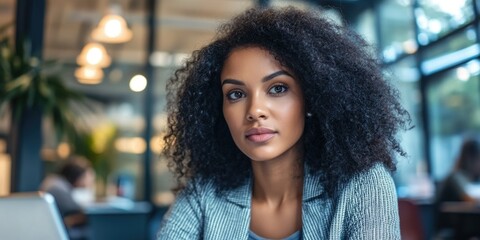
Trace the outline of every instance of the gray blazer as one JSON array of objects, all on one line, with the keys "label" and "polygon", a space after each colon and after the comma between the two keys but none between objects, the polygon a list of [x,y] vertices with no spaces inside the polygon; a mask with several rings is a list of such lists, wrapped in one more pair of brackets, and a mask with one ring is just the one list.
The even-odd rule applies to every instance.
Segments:
[{"label": "gray blazer", "polygon": [[[397,199],[394,184],[388,171],[378,163],[375,167],[355,177],[333,198],[320,197],[321,193],[324,191],[317,175],[306,174],[304,180],[302,211],[302,232],[304,240],[333,239],[363,239],[367,240],[378,239],[400,239],[400,232]],[[250,220],[251,186],[251,179],[247,183],[221,196],[215,193],[214,185],[210,184],[194,187],[190,194],[180,193],[173,204],[165,215],[156,239],[189,239],[248,239],[248,233]]]}]

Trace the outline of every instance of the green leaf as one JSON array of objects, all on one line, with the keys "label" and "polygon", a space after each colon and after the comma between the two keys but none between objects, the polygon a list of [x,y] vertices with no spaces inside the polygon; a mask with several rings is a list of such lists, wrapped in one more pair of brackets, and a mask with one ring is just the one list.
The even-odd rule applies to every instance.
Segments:
[{"label": "green leaf", "polygon": [[61,65],[56,60],[46,61],[42,61],[31,56],[30,51],[31,43],[27,40],[16,39],[20,44],[13,46],[10,36],[1,36],[10,26],[0,26],[0,105],[9,104],[12,108],[12,112],[14,119],[20,119],[24,110],[37,104],[42,108],[44,116],[52,120],[57,138],[61,141],[65,136],[73,141],[79,141],[83,134],[78,127],[78,115],[72,110],[71,103],[73,102],[86,105],[84,95],[80,92],[70,89],[65,83],[58,73],[61,69]]},{"label": "green leaf", "polygon": [[18,88],[18,89],[22,89],[20,90],[25,91],[30,88],[32,84],[31,85],[34,76],[33,75],[31,72],[28,72],[21,75],[15,79],[5,84],[5,91],[8,92]]}]

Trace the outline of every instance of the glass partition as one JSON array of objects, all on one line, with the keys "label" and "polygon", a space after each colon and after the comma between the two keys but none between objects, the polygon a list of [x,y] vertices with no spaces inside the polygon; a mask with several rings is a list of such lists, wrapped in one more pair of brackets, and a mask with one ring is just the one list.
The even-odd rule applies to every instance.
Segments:
[{"label": "glass partition", "polygon": [[480,129],[480,80],[479,76],[480,70],[480,62],[476,59],[463,65],[440,74],[430,77],[429,79],[427,96],[428,96],[430,127],[430,140],[431,144],[430,149],[432,160],[433,175],[436,180],[440,180],[446,176],[452,167],[457,156],[460,145],[465,137],[471,135],[479,135]]},{"label": "glass partition", "polygon": [[428,177],[426,156],[424,148],[425,144],[424,139],[424,128],[422,120],[422,104],[420,88],[420,74],[418,70],[415,58],[411,56],[400,61],[390,66],[387,70],[390,74],[390,78],[392,78],[394,86],[399,90],[401,103],[405,109],[409,112],[412,122],[413,128],[404,132],[400,132],[398,137],[401,139],[401,145],[408,155],[406,158],[400,157],[397,164],[398,169],[394,176],[395,181],[397,188],[399,197],[420,198],[428,198],[432,197],[434,192],[432,180]]},{"label": "glass partition", "polygon": [[359,16],[355,24],[355,29],[367,42],[373,46],[377,46],[378,42],[377,40],[378,38],[377,33],[375,27],[375,15],[373,9],[368,9],[359,15]]},{"label": "glass partition", "polygon": [[474,18],[474,10],[472,0],[418,0],[418,8],[415,9],[416,22],[419,29],[418,40],[421,45],[425,45],[472,21]]},{"label": "glass partition", "polygon": [[428,75],[445,68],[460,63],[466,59],[474,57],[480,54],[480,49],[478,44],[476,44],[477,39],[475,30],[472,26],[463,31],[451,36],[436,44],[425,48],[422,55],[423,61],[421,67],[424,74]]},{"label": "glass partition", "polygon": [[382,55],[385,62],[391,62],[395,60],[400,56],[404,54],[411,54],[416,52],[418,48],[415,39],[415,35],[413,15],[413,0],[386,0],[379,4],[379,17],[381,49]]}]

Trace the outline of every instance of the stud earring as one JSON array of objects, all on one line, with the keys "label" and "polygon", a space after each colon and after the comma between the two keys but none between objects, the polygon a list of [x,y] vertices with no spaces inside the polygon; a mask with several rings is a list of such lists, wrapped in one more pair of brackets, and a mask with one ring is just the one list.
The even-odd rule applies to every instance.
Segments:
[{"label": "stud earring", "polygon": [[313,114],[309,112],[307,112],[306,115],[309,119],[310,116],[311,118]]}]

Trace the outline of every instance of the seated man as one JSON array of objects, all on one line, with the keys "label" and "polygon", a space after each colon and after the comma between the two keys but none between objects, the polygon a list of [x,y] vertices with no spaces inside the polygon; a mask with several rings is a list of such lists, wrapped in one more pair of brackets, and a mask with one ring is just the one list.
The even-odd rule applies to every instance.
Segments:
[{"label": "seated man", "polygon": [[87,217],[84,213],[82,208],[72,195],[75,188],[88,188],[93,186],[95,177],[95,174],[90,164],[86,159],[79,157],[72,157],[59,169],[58,173],[47,176],[41,185],[40,190],[50,193],[54,197],[60,213],[68,230],[71,239],[88,239],[89,233],[87,222]]}]

